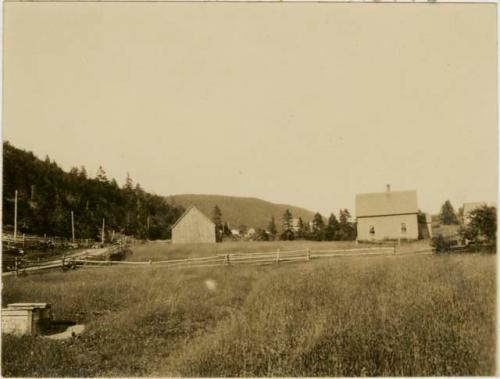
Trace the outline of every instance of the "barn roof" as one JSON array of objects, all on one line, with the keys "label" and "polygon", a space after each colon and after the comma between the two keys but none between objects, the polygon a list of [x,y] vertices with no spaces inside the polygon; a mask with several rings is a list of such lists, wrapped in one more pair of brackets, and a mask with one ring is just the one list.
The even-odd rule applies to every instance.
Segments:
[{"label": "barn roof", "polygon": [[198,213],[215,226],[215,225],[212,220],[208,217],[202,212],[197,208],[194,206],[190,206],[179,218],[174,224],[171,228],[172,229],[174,229],[186,215],[192,211],[198,212]]},{"label": "barn roof", "polygon": [[404,214],[418,213],[417,198],[417,193],[413,190],[408,191],[389,191],[377,193],[356,194],[356,217],[378,216]]}]

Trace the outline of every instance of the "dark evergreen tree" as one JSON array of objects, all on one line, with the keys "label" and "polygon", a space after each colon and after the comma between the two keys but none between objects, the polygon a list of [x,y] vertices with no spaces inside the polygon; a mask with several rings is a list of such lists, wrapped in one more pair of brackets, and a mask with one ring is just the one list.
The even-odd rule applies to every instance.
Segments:
[{"label": "dark evergreen tree", "polygon": [[222,241],[223,232],[222,213],[218,205],[215,205],[213,209],[212,216],[212,221],[214,222],[216,230],[216,239],[217,243]]},{"label": "dark evergreen tree", "polygon": [[321,214],[320,213],[316,213],[313,220],[312,237],[313,239],[317,241],[321,241],[325,239],[325,226],[323,218]]},{"label": "dark evergreen tree", "polygon": [[334,213],[331,213],[331,214],[328,220],[328,223],[325,230],[325,240],[332,241],[336,239],[337,237],[339,227],[339,223]]},{"label": "dark evergreen tree", "polygon": [[272,240],[276,239],[277,234],[277,230],[274,216],[272,216],[268,226],[268,229],[270,237]]},{"label": "dark evergreen tree", "polygon": [[336,240],[354,240],[356,237],[356,228],[354,223],[350,222],[350,217],[351,219],[350,212],[346,209],[341,209],[339,215],[339,222],[337,235]]},{"label": "dark evergreen tree", "polygon": [[441,210],[439,217],[440,218],[440,222],[445,225],[458,224],[458,219],[453,207],[450,201],[446,200],[444,204],[442,205]]},{"label": "dark evergreen tree", "polygon": [[292,229],[292,224],[293,216],[289,210],[287,208],[282,217],[282,234],[280,235],[280,239],[285,240],[293,240],[294,238],[294,233]]}]

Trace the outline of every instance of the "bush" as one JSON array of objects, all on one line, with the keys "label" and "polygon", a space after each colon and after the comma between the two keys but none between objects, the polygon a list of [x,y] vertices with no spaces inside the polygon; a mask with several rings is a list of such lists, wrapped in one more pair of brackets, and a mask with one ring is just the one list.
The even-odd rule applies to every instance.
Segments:
[{"label": "bush", "polygon": [[130,248],[126,247],[121,247],[114,251],[109,254],[109,260],[116,261],[120,261],[125,259],[132,254],[132,250]]},{"label": "bush", "polygon": [[433,247],[433,251],[438,254],[450,252],[452,250],[453,242],[449,240],[444,238],[440,233],[437,237],[433,237],[431,241],[431,246]]}]

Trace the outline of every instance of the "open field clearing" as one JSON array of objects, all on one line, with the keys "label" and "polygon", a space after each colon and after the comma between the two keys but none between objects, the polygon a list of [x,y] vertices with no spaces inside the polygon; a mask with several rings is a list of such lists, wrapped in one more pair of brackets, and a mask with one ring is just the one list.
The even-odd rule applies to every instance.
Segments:
[{"label": "open field clearing", "polygon": [[[312,241],[298,240],[296,241],[280,241],[258,242],[228,242],[213,244],[182,244],[176,245],[164,242],[153,242],[140,246],[134,247],[134,254],[127,258],[131,261],[158,261],[168,259],[178,259],[211,256],[220,254],[239,253],[276,252],[277,248],[282,251],[303,250],[308,248],[319,251],[324,250],[350,249],[370,247],[394,246],[394,243],[380,244],[362,244],[356,245],[355,241],[324,241],[320,242]],[[401,245],[400,250],[416,249],[429,248],[428,241],[421,241],[413,243]]]},{"label": "open field clearing", "polygon": [[[289,265],[220,267],[198,269],[170,270],[157,266],[87,268],[65,273],[56,271],[21,278],[9,277],[3,279],[3,303],[31,301],[52,303],[56,319],[73,321],[87,325],[85,332],[72,340],[54,341],[43,338],[4,336],[2,350],[2,375],[7,376],[350,376],[375,375],[421,376],[440,375],[494,375],[495,365],[496,256],[485,255],[427,256],[348,257],[307,262]],[[136,247],[132,260],[159,258],[166,245],[150,244]],[[255,251],[262,251],[263,243],[256,243]],[[288,247],[300,248],[295,241]]]}]

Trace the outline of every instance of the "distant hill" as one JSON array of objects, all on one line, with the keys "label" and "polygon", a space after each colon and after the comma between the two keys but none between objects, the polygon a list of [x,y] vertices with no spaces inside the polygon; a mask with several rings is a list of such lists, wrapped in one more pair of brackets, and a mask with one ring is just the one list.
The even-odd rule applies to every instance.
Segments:
[{"label": "distant hill", "polygon": [[228,223],[231,228],[238,228],[238,226],[243,224],[249,227],[266,229],[272,216],[274,216],[278,230],[281,230],[281,224],[282,216],[286,209],[289,209],[295,219],[300,217],[305,221],[311,221],[314,216],[314,212],[306,209],[289,205],[272,203],[260,199],[254,198],[240,197],[217,195],[183,194],[181,195],[167,196],[167,202],[173,205],[180,205],[185,208],[194,205],[209,217],[212,218],[213,208],[217,205],[221,209],[223,221]]}]

